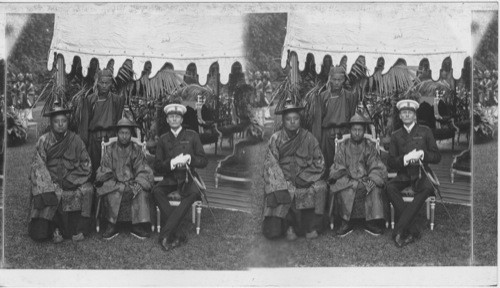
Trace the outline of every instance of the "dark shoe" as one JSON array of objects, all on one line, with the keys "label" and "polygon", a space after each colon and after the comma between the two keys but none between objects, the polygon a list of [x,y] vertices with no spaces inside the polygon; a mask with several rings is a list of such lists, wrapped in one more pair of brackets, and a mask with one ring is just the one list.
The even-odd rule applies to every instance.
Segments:
[{"label": "dark shoe", "polygon": [[108,226],[102,236],[105,240],[110,240],[114,238],[119,235],[119,233],[118,229],[117,229],[115,224],[109,223],[108,222]]},{"label": "dark shoe", "polygon": [[64,240],[58,228],[56,228],[53,234],[53,239],[52,239],[54,244],[57,244],[63,242]]},{"label": "dark shoe", "polygon": [[415,237],[411,234],[409,234],[408,237],[407,236],[404,240],[404,246],[405,246],[412,243],[416,241]]},{"label": "dark shoe", "polygon": [[169,251],[173,249],[172,245],[170,244],[172,243],[168,243],[167,238],[164,238],[160,240],[160,245],[164,251]]},{"label": "dark shoe", "polygon": [[353,226],[349,224],[350,223],[342,219],[342,223],[341,225],[337,231],[337,235],[341,237],[344,237],[351,233],[353,230]]},{"label": "dark shoe", "polygon": [[396,234],[394,238],[393,237],[396,247],[401,248],[404,246],[405,246],[405,238],[401,233],[397,233],[399,234]]},{"label": "dark shoe", "polygon": [[143,240],[150,237],[151,233],[152,232],[148,231],[138,224],[134,225],[132,225],[131,232],[130,230],[131,235],[141,240]]},{"label": "dark shoe", "polygon": [[290,226],[287,231],[286,234],[286,239],[289,241],[293,241],[297,239],[298,238],[296,234],[293,229],[294,228]]},{"label": "dark shoe", "polygon": [[83,241],[85,239],[84,234],[80,232],[81,233],[76,234],[78,235],[73,235],[72,237],[72,241],[75,242]]},{"label": "dark shoe", "polygon": [[305,236],[306,238],[307,239],[314,239],[318,237],[318,234],[316,230],[313,231],[308,233],[307,232]]},{"label": "dark shoe", "polygon": [[379,236],[383,234],[383,229],[381,228],[372,221],[366,221],[364,226],[364,230],[368,233],[375,236]]}]

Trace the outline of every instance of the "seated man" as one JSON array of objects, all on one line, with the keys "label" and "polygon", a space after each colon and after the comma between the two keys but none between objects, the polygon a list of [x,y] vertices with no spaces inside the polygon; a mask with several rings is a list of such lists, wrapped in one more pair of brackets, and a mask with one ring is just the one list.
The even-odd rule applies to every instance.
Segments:
[{"label": "seated man", "polygon": [[52,238],[55,243],[61,243],[63,239],[72,237],[73,241],[82,241],[89,227],[93,194],[93,186],[87,182],[91,174],[91,162],[83,142],[79,136],[68,130],[68,114],[72,111],[55,105],[52,110],[44,115],[50,117],[50,131],[41,136],[37,143],[29,177],[31,184],[32,201],[30,201],[30,215],[29,234],[32,239],[40,241]]},{"label": "seated man", "polygon": [[[163,180],[156,185],[153,189],[153,197],[161,212],[161,222],[162,228],[159,237],[160,244],[166,252],[186,242],[186,237],[183,233],[180,226],[182,220],[189,210],[194,202],[200,197],[197,185],[190,175],[197,177],[197,175],[193,168],[203,168],[207,166],[208,162],[202,144],[198,135],[195,131],[182,128],[183,116],[186,112],[186,106],[178,104],[169,104],[164,109],[171,130],[161,136],[157,144],[155,159],[155,170],[163,175]],[[168,195],[178,190],[181,197],[181,201],[179,207],[172,207],[169,202]],[[186,169],[190,169],[190,174]]]},{"label": "seated man", "polygon": [[144,154],[141,146],[131,141],[132,132],[137,126],[130,120],[123,118],[116,124],[118,138],[117,141],[109,145],[101,161],[101,165],[97,171],[96,179],[97,195],[104,197],[104,209],[107,221],[109,222],[107,228],[103,234],[103,239],[110,240],[119,234],[118,230],[116,226],[117,221],[132,221],[131,234],[139,239],[143,239],[150,236],[150,199],[149,191],[151,190],[154,179],[152,170],[146,163]]},{"label": "seated man", "polygon": [[[431,182],[421,170],[430,171],[429,163],[436,164],[440,162],[441,156],[432,133],[431,129],[426,126],[416,123],[416,111],[419,105],[415,100],[402,100],[397,103],[397,107],[399,111],[399,116],[402,121],[404,126],[396,131],[391,135],[391,139],[389,151],[388,166],[393,169],[397,170],[397,176],[388,183],[386,191],[389,199],[394,207],[397,218],[393,233],[393,238],[397,247],[401,247],[413,242],[421,236],[415,222],[415,217],[428,197],[433,193],[434,189]],[[404,202],[401,191],[408,186],[412,187],[415,194],[413,201],[407,204]]]},{"label": "seated man", "polygon": [[353,231],[353,227],[350,222],[351,219],[357,218],[361,218],[365,219],[365,231],[374,235],[379,235],[384,232],[377,220],[384,218],[384,206],[382,196],[382,189],[387,178],[387,169],[381,160],[373,142],[364,138],[366,126],[369,122],[362,116],[355,114],[350,120],[350,138],[340,144],[334,158],[334,162],[330,169],[329,180],[335,183],[330,186],[330,199],[334,199],[337,204],[336,210],[341,218],[341,224],[336,233],[342,237]]},{"label": "seated man", "polygon": [[297,236],[306,234],[306,238],[316,238],[320,229],[325,206],[327,186],[325,181],[321,179],[324,173],[325,167],[323,156],[317,140],[311,133],[300,127],[300,116],[299,111],[303,109],[288,102],[282,111],[279,111],[275,114],[282,114],[284,128],[272,135],[269,141],[269,146],[264,163],[264,171],[265,191],[263,233],[266,238],[273,239],[282,236],[286,233],[287,240],[295,240]]}]

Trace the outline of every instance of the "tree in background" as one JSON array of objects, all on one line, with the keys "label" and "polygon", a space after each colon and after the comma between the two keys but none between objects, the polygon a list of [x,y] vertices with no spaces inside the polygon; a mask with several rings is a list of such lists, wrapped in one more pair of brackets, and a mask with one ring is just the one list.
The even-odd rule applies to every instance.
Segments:
[{"label": "tree in background", "polygon": [[[30,14],[22,30],[17,38],[15,43],[8,58],[8,71],[17,75],[19,73],[33,73],[34,83],[42,83],[44,79],[50,77],[51,73],[47,69],[47,61],[54,28],[54,14]],[[13,26],[7,22],[6,31],[7,36],[13,32]]]},{"label": "tree in background", "polygon": [[260,13],[258,14],[251,14],[247,15],[247,19],[244,36],[244,44],[246,48],[246,52],[248,63],[247,71],[255,72],[256,71],[269,71],[271,75],[271,80],[274,81],[281,79],[285,76],[281,64],[281,54],[286,34],[287,17],[287,13]]},{"label": "tree in background", "polygon": [[[484,35],[482,36],[481,41],[475,53],[474,58],[474,62],[478,62],[488,70],[498,70],[498,11],[496,11]],[[474,29],[474,23],[472,28]]]}]

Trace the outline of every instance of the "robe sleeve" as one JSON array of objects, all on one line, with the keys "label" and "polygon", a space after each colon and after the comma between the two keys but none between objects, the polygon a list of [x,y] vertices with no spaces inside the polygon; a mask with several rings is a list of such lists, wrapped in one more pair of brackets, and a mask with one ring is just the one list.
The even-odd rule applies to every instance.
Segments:
[{"label": "robe sleeve", "polygon": [[150,191],[152,187],[152,184],[154,181],[153,173],[150,167],[146,164],[144,154],[139,149],[137,155],[135,158],[135,160],[133,164],[133,170],[135,174],[135,176],[134,180],[141,186],[143,190],[148,191]]},{"label": "robe sleeve", "polygon": [[288,191],[289,185],[286,180],[283,172],[278,162],[278,156],[276,141],[276,134],[274,134],[269,141],[268,147],[264,161],[264,190],[266,195],[275,192],[284,190]]},{"label": "robe sleeve", "polygon": [[324,116],[325,112],[324,106],[326,105],[324,100],[326,91],[317,95],[319,96],[314,99],[315,110],[314,108],[315,113],[312,115],[313,119],[312,127],[312,131],[311,131],[314,136],[318,141],[319,143],[321,140],[322,120]]},{"label": "robe sleeve", "polygon": [[191,156],[191,166],[197,168],[205,168],[208,164],[208,159],[207,159],[200,139],[198,134],[195,133],[192,139],[194,141],[192,142],[194,154],[192,155]]},{"label": "robe sleeve", "polygon": [[93,95],[94,94],[92,94],[85,97],[83,97],[81,103],[82,107],[81,108],[81,113],[78,128],[78,134],[82,140],[86,145],[88,148],[89,142],[89,123],[92,116],[92,106],[91,99]]},{"label": "robe sleeve", "polygon": [[334,158],[334,162],[330,168],[329,181],[335,180],[336,181],[331,187],[331,192],[337,192],[353,186],[356,181],[350,178],[348,167],[346,146],[342,143],[341,143],[338,150],[335,154]]},{"label": "robe sleeve", "polygon": [[39,194],[51,192],[55,192],[56,186],[53,182],[49,171],[46,166],[46,156],[44,146],[45,137],[43,136],[38,140],[32,161],[31,166],[29,177],[32,187],[31,192],[33,196],[39,195]]},{"label": "robe sleeve", "polygon": [[101,164],[99,168],[97,169],[96,174],[96,181],[99,182],[103,182],[101,183],[107,182],[111,180],[115,181],[116,179],[113,172],[112,168],[112,162],[111,149],[106,149],[106,150],[101,160]]},{"label": "robe sleeve", "polygon": [[66,175],[64,179],[70,183],[76,186],[82,185],[88,181],[91,175],[92,171],[91,163],[89,155],[82,140],[77,136],[75,136],[75,140],[73,142],[74,147],[69,148],[77,150],[76,151],[75,155],[78,155],[78,160],[75,164],[75,168]]},{"label": "robe sleeve", "polygon": [[381,160],[379,155],[376,149],[373,145],[369,145],[370,149],[368,150],[367,169],[369,179],[373,181],[378,187],[384,186],[387,176],[388,172],[386,167]]}]

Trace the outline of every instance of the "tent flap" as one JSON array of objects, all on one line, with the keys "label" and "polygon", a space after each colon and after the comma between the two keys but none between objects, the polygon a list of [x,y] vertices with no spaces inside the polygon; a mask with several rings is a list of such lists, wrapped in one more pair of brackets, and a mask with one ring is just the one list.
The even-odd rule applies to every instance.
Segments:
[{"label": "tent flap", "polygon": [[66,72],[70,72],[73,57],[78,56],[82,59],[82,65],[87,65],[92,58],[97,58],[101,67],[105,67],[109,60],[114,59],[115,63],[114,75],[126,59],[131,59],[136,77],[140,76],[146,62],[150,61],[152,65],[152,78],[167,61],[172,64],[175,70],[185,70],[190,63],[196,64],[200,83],[205,83],[209,68],[215,62],[219,63],[221,82],[226,84],[233,62],[239,62],[244,66],[243,32],[244,18],[241,14],[237,16],[227,15],[220,17],[212,15],[180,15],[173,13],[167,16],[163,15],[113,14],[78,14],[70,15],[61,13],[56,15],[54,33],[49,54],[48,69],[52,69],[52,64],[54,60],[54,53],[58,53],[64,56],[66,64]]},{"label": "tent flap", "polygon": [[[460,4],[452,3],[447,4],[389,3],[339,3],[335,5],[330,5],[321,11],[315,11],[297,10],[289,14],[287,32],[282,57],[282,67],[286,65],[288,52],[295,51],[298,56],[300,69],[304,68],[307,53],[313,54],[316,64],[321,63],[326,55],[331,55],[334,64],[338,64],[343,55],[347,56],[349,69],[360,55],[365,56],[366,64],[369,71],[373,72],[379,57],[383,57],[385,61],[385,72],[400,58],[405,59],[408,65],[417,66],[423,58],[428,58],[434,79],[439,78],[439,71],[444,58],[451,57],[454,69],[454,77],[459,79],[464,59],[470,55],[471,35],[470,25],[471,21],[471,13],[463,8]],[[319,72],[321,65],[315,65]]]}]

